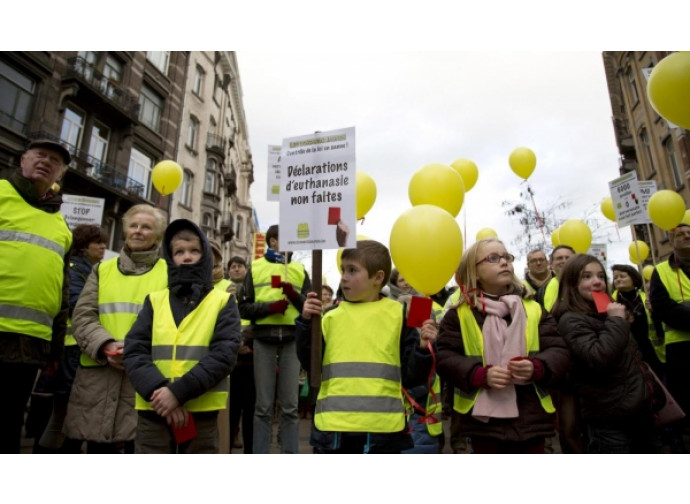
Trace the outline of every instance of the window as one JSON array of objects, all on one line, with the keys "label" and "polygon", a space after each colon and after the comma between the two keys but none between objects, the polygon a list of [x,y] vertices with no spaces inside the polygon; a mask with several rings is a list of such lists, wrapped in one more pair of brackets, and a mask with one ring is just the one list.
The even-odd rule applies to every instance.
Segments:
[{"label": "window", "polygon": [[105,164],[108,148],[110,130],[106,127],[96,122],[92,129],[89,151],[89,155],[91,156],[101,164]]},{"label": "window", "polygon": [[66,108],[64,114],[61,131],[60,139],[70,145],[70,152],[74,154],[76,150],[80,146],[81,142],[84,124],[84,117],[79,113],[69,108]]},{"label": "window", "polygon": [[216,161],[212,159],[208,159],[206,165],[206,169],[204,187],[204,192],[215,194],[216,192]]},{"label": "window", "polygon": [[667,159],[673,176],[674,184],[675,189],[679,189],[684,185],[683,180],[678,164],[677,160],[675,147],[671,137],[668,137],[663,144],[666,151]]},{"label": "window", "polygon": [[186,146],[192,150],[196,150],[200,124],[198,120],[193,116],[191,116],[187,135]]},{"label": "window", "polygon": [[35,86],[35,82],[0,60],[0,123],[20,132],[24,132],[27,126],[31,110]]},{"label": "window", "polygon": [[648,175],[652,174],[656,171],[654,166],[653,159],[649,137],[646,128],[642,128],[639,135],[640,141],[643,147],[643,149],[649,170],[648,171]]},{"label": "window", "polygon": [[185,170],[183,176],[180,199],[180,203],[188,207],[191,207],[192,199],[193,180],[194,176],[189,170]]},{"label": "window", "polygon": [[93,72],[98,62],[99,58],[99,52],[93,51],[79,51],[77,56],[83,59],[79,63],[80,67],[78,67],[84,77],[89,81],[90,81],[93,75]]},{"label": "window", "polygon": [[202,98],[203,87],[205,75],[204,70],[200,66],[196,66],[196,67],[192,89],[193,93]]},{"label": "window", "polygon": [[109,55],[106,59],[104,70],[104,77],[103,84],[105,87],[104,92],[109,98],[113,97],[115,93],[114,91],[120,84],[122,80],[123,66],[119,61]]},{"label": "window", "polygon": [[212,232],[214,228],[213,224],[213,220],[212,216],[208,213],[204,213],[202,217],[202,221],[201,225],[202,229],[208,237],[213,238],[213,234]]},{"label": "window", "polygon": [[141,196],[148,199],[150,195],[151,176],[153,165],[153,159],[135,148],[132,148],[130,159],[128,177],[143,186],[143,191]]},{"label": "window", "polygon": [[141,122],[155,131],[159,131],[162,108],[163,108],[163,99],[146,85],[143,85],[139,97],[140,111],[139,118]]},{"label": "window", "polygon": [[630,89],[631,99],[631,107],[639,102],[639,97],[636,85],[634,71],[630,66],[627,71],[627,76]]},{"label": "window", "polygon": [[157,67],[162,73],[167,75],[169,61],[170,51],[147,51],[147,59]]}]

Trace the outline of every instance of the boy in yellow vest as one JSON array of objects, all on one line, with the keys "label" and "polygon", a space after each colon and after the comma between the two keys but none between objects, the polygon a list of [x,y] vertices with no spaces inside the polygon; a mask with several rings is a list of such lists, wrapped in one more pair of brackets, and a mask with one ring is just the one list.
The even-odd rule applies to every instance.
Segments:
[{"label": "boy in yellow vest", "polygon": [[162,253],[168,265],[168,289],[151,293],[146,299],[137,319],[125,339],[124,366],[137,393],[135,407],[139,412],[135,449],[135,453],[218,453],[217,413],[226,407],[229,387],[228,376],[235,364],[240,340],[240,318],[236,303],[229,293],[213,288],[213,259],[211,249],[203,232],[191,221],[180,219],[171,223],[165,231]]},{"label": "boy in yellow vest", "polygon": [[[341,260],[342,269],[341,288],[345,299],[325,314],[322,321],[323,345],[322,383],[318,394],[310,443],[316,453],[398,453],[413,446],[406,420],[402,386],[409,388],[426,383],[429,376],[432,359],[427,345],[435,341],[437,330],[432,318],[425,321],[420,332],[406,325],[405,305],[382,296],[380,290],[388,282],[391,271],[391,259],[388,249],[378,242],[371,240],[357,241],[357,248],[344,250]],[[322,302],[318,293],[310,292],[304,304],[302,314],[296,321],[298,355],[304,369],[310,369],[311,345],[310,318],[321,313]]]}]

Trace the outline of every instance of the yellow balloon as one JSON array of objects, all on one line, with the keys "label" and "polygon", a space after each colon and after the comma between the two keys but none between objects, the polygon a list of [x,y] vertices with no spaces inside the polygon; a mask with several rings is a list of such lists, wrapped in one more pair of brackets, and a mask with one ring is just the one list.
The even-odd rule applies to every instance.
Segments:
[{"label": "yellow balloon", "polygon": [[608,219],[614,222],[617,221],[613,204],[612,199],[610,196],[603,198],[600,207],[603,215]]},{"label": "yellow balloon", "polygon": [[662,229],[669,230],[673,228],[679,224],[685,216],[685,203],[682,197],[676,192],[672,190],[659,190],[650,197],[647,207],[648,214],[653,223]]},{"label": "yellow balloon", "polygon": [[497,232],[491,228],[486,227],[479,230],[476,235],[476,241],[489,238],[497,238],[498,236]]},{"label": "yellow balloon", "polygon": [[513,172],[523,179],[527,180],[534,170],[536,166],[536,157],[533,151],[525,147],[518,147],[509,155],[509,164]]},{"label": "yellow balloon", "polygon": [[[342,254],[344,249],[338,249],[336,253],[336,262],[338,271],[342,274],[342,268],[341,264]],[[364,235],[357,234],[356,237],[356,241],[370,240],[370,238]]]},{"label": "yellow balloon", "polygon": [[180,185],[183,178],[183,170],[179,164],[172,160],[163,160],[155,165],[152,172],[152,183],[159,193],[164,196],[173,193]]},{"label": "yellow balloon", "polygon": [[417,291],[428,296],[439,292],[453,276],[459,265],[462,256],[463,242],[461,231],[453,216],[437,206],[424,204],[415,206],[401,214],[392,226],[390,238],[390,251],[394,264],[409,284]]},{"label": "yellow balloon", "polygon": [[463,204],[465,191],[462,178],[458,172],[449,166],[439,163],[433,163],[424,166],[412,175],[408,189],[409,199],[413,206],[428,204],[437,206],[449,212],[453,217],[457,216]]},{"label": "yellow balloon", "polygon": [[643,278],[648,281],[650,280],[653,272],[655,268],[653,265],[649,264],[645,266],[644,265],[642,272]]},{"label": "yellow balloon", "polygon": [[450,166],[459,173],[463,181],[465,192],[468,192],[473,188],[477,181],[478,177],[478,169],[475,163],[469,159],[459,158],[452,162]]},{"label": "yellow balloon", "polygon": [[680,51],[669,55],[662,59],[654,68],[649,77],[647,84],[647,93],[650,103],[657,113],[669,121],[686,129],[690,129],[690,52]]},{"label": "yellow balloon", "polygon": [[374,180],[367,174],[357,169],[356,174],[356,217],[358,221],[363,218],[373,206],[377,195],[377,189]]},{"label": "yellow balloon", "polygon": [[552,232],[551,236],[551,240],[553,247],[555,247],[561,244],[559,236],[560,228],[561,227],[559,227]]},{"label": "yellow balloon", "polygon": [[[638,240],[631,243],[628,248],[629,253],[630,257],[632,263],[636,264],[644,262],[647,258],[649,256],[650,250],[647,244],[644,241]],[[639,251],[639,257],[638,254],[638,249]]]},{"label": "yellow balloon", "polygon": [[591,245],[592,235],[590,228],[584,221],[577,219],[568,219],[561,226],[558,235],[561,244],[568,245],[572,247],[577,253],[586,253]]}]

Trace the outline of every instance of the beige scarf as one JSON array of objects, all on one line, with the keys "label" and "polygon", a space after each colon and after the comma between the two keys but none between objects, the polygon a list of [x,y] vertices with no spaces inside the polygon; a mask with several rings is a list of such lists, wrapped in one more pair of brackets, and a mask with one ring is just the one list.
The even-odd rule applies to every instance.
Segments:
[{"label": "beige scarf", "polygon": [[[527,357],[525,336],[526,316],[520,295],[505,295],[496,300],[483,296],[483,307],[486,317],[482,330],[483,336],[485,364],[507,368],[508,363],[511,358],[520,356]],[[515,386],[511,384],[503,389],[482,389],[473,408],[472,414],[477,420],[488,422],[490,418],[518,418],[518,410]],[[512,318],[509,326],[504,318],[508,315]]]}]

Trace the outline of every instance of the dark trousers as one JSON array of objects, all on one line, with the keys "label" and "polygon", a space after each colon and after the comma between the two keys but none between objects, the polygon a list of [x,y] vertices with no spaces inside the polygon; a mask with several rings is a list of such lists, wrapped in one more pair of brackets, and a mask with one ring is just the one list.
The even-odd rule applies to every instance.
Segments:
[{"label": "dark trousers", "polygon": [[647,418],[639,419],[631,418],[612,425],[587,425],[588,436],[587,453],[594,454],[656,454],[661,453],[661,443],[659,433],[651,415]]},{"label": "dark trousers", "polygon": [[230,443],[232,443],[232,438],[241,421],[242,425],[242,435],[244,450],[245,454],[253,454],[253,424],[254,410],[256,399],[254,376],[254,370],[252,365],[247,365],[239,364],[233,369],[230,380],[229,420],[230,426]]},{"label": "dark trousers", "polygon": [[0,399],[3,411],[0,415],[0,453],[20,453],[22,428],[24,423],[24,416],[27,403],[29,398],[39,369],[38,365],[0,362]]},{"label": "dark trousers", "polygon": [[516,442],[502,441],[497,439],[476,437],[472,437],[470,440],[472,452],[478,454],[545,454],[545,438],[536,438],[521,442]]},{"label": "dark trousers", "polygon": [[197,432],[197,437],[178,445],[175,440],[173,431],[164,418],[153,419],[149,414],[139,414],[137,428],[135,444],[135,453],[162,454],[188,453],[207,454],[218,454],[219,442],[217,412],[204,412],[202,413],[192,413]]},{"label": "dark trousers", "polygon": [[677,427],[681,430],[687,427],[690,413],[690,342],[676,342],[666,346],[666,382],[667,388],[673,397],[686,414],[685,418],[679,421]]}]

